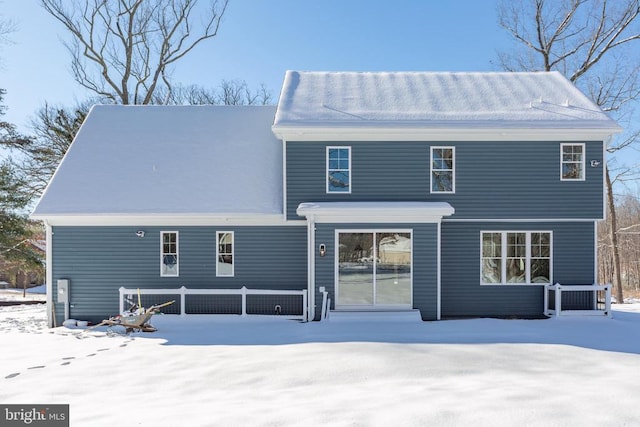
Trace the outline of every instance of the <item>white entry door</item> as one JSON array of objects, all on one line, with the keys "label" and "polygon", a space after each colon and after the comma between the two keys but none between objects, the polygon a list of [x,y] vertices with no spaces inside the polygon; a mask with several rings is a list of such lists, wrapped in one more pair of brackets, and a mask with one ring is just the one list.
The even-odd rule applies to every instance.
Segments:
[{"label": "white entry door", "polygon": [[411,230],[391,231],[382,230],[370,231],[350,231],[336,230],[337,247],[336,252],[336,309],[353,309],[412,308],[412,237]]}]

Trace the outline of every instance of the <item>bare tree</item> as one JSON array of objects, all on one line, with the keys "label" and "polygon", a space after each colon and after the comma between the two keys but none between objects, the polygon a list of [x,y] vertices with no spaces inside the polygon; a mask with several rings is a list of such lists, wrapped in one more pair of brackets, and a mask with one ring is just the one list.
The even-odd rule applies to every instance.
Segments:
[{"label": "bare tree", "polygon": [[158,89],[163,87],[168,95],[172,92],[171,67],[203,41],[215,37],[227,7],[228,0],[208,0],[206,7],[197,0],[40,0],[44,9],[64,25],[72,36],[72,42],[65,44],[72,56],[71,68],[75,79],[79,84],[111,102],[125,104],[148,104],[153,102]]},{"label": "bare tree", "polygon": [[[0,15],[0,45],[3,44],[10,43],[9,34],[15,31],[16,27],[14,22],[10,20],[6,19]],[[2,4],[0,1],[0,5]]]},{"label": "bare tree", "polygon": [[218,87],[211,89],[196,85],[191,85],[185,86],[179,85],[175,85],[169,95],[160,90],[157,94],[159,100],[153,103],[163,103],[171,105],[204,105],[208,104],[213,105],[268,105],[273,103],[273,97],[271,93],[263,84],[255,90],[251,90],[246,82],[242,80],[223,80]]},{"label": "bare tree", "polygon": [[[519,44],[520,48],[499,55],[499,63],[503,69],[513,71],[559,71],[589,95],[602,109],[615,115],[620,119],[628,118],[632,109],[630,105],[640,97],[640,85],[638,79],[640,68],[640,56],[638,52],[640,36],[640,0],[503,0],[499,12],[499,24],[510,33]],[[607,166],[606,177],[609,217],[614,226],[610,228],[611,249],[617,300],[621,302],[623,298],[620,263],[615,225],[616,217],[611,171]],[[628,146],[636,140],[635,138],[615,139],[607,148],[609,152],[615,152]]]},{"label": "bare tree", "polygon": [[35,117],[31,122],[30,126],[36,135],[28,143],[19,149],[23,155],[20,167],[25,178],[28,190],[35,196],[40,196],[74,138],[92,105],[100,100],[87,100],[71,108],[47,104],[38,110]]}]

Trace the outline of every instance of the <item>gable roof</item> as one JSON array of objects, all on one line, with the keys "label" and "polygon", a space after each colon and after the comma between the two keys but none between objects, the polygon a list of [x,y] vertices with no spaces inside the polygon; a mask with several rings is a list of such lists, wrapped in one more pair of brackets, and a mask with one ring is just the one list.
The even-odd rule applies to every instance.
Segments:
[{"label": "gable roof", "polygon": [[232,215],[236,217],[259,215],[282,215],[282,159],[281,142],[269,131],[276,109],[272,106],[145,106],[99,105],[92,108],[66,155],[32,214],[33,218],[48,219],[64,216],[160,216],[167,217],[185,215],[206,217]]},{"label": "gable roof", "polygon": [[273,128],[277,136],[290,139],[337,134],[364,133],[369,136],[397,133],[423,135],[453,129],[461,133],[483,130],[487,131],[524,129],[541,133],[547,130],[580,130],[600,136],[619,132],[621,128],[559,72],[310,72],[286,71]]}]

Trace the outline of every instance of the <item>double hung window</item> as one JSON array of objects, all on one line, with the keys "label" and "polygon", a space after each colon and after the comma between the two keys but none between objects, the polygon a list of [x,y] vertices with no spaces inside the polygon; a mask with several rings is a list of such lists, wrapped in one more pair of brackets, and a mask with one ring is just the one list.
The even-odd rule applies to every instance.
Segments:
[{"label": "double hung window", "polygon": [[229,231],[218,231],[216,234],[217,245],[216,252],[216,276],[230,277],[234,276],[234,233]]},{"label": "double hung window", "polygon": [[455,193],[455,163],[455,152],[454,147],[431,147],[431,161],[430,165],[431,173],[430,172],[431,180],[431,193]]},{"label": "double hung window", "polygon": [[550,283],[552,264],[551,232],[536,232],[517,231],[513,232],[481,232],[481,284],[543,284]]},{"label": "double hung window", "polygon": [[161,276],[165,276],[170,277],[179,275],[178,252],[179,247],[178,240],[178,231],[163,231],[161,234]]},{"label": "double hung window", "polygon": [[326,153],[326,193],[345,193],[347,194],[351,192],[351,147],[340,147],[328,146]]},{"label": "double hung window", "polygon": [[577,181],[585,179],[585,144],[561,144],[561,181],[570,180]]}]

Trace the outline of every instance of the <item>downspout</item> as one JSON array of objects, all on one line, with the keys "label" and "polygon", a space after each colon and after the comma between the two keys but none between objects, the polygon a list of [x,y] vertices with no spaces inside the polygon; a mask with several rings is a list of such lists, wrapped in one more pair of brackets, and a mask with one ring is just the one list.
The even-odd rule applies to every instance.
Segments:
[{"label": "downspout", "polygon": [[308,321],[313,321],[315,317],[315,220],[313,215],[311,215],[307,218],[308,230],[308,302]]},{"label": "downspout", "polygon": [[[599,285],[598,278],[599,263],[598,250],[598,221],[594,221],[594,272],[593,285]],[[598,293],[593,291],[593,308],[597,310]]]},{"label": "downspout", "polygon": [[599,267],[598,244],[598,221],[594,221],[594,277],[593,282],[594,284],[598,284],[598,280],[599,274],[598,275]]},{"label": "downspout", "polygon": [[52,238],[53,234],[51,225],[46,220],[44,221],[45,229],[45,237],[46,241],[45,256],[46,257],[45,264],[45,269],[46,303],[47,323],[48,327],[55,327],[55,320],[52,312],[53,308],[53,295],[52,293],[53,289],[52,246]]},{"label": "downspout", "polygon": [[441,320],[441,222],[438,222],[437,225],[437,313],[436,320]]}]

